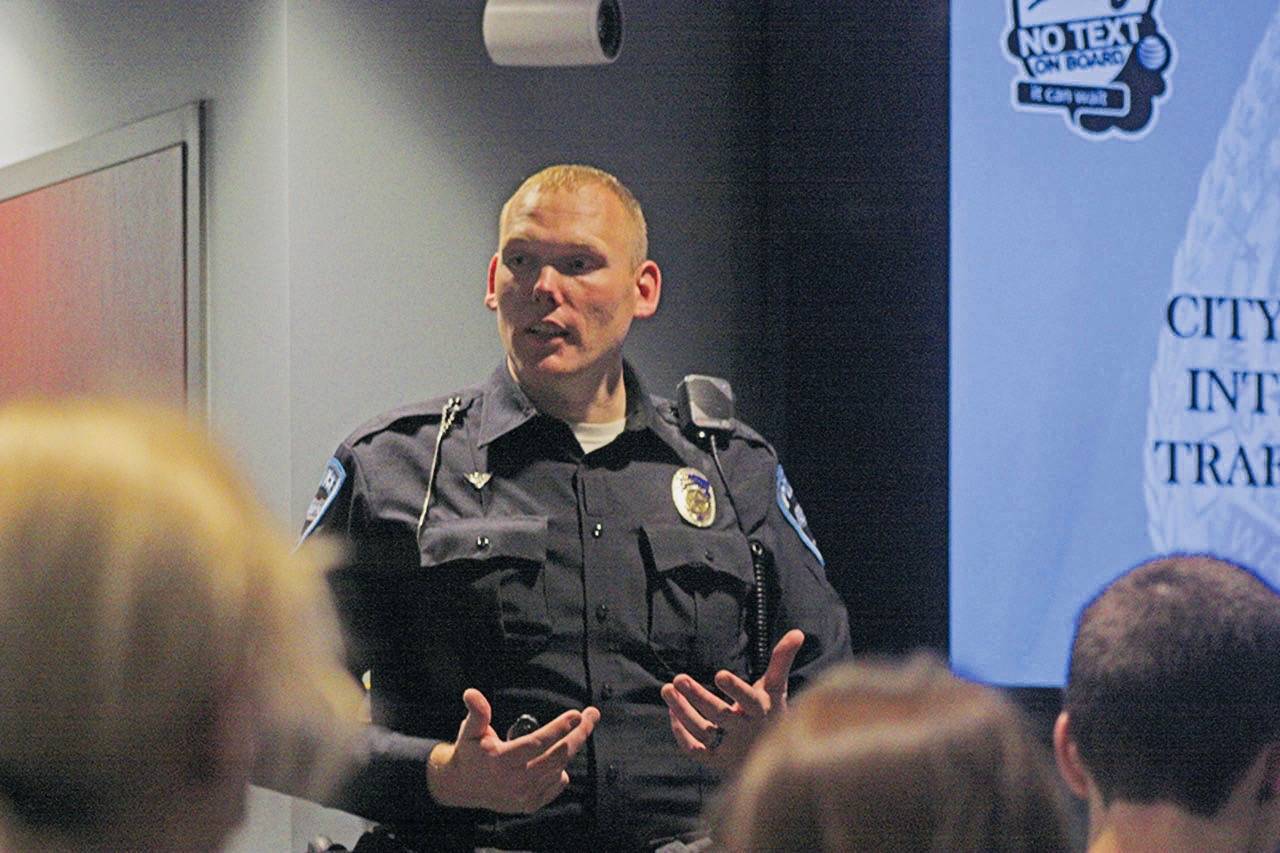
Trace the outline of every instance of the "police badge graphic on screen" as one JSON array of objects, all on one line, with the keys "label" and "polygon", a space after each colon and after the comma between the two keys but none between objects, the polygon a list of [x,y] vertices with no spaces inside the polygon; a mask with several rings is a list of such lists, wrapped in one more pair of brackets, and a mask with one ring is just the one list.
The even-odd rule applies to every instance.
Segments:
[{"label": "police badge graphic on screen", "polygon": [[1274,15],[1237,92],[1211,161],[1204,168],[1197,196],[1173,262],[1171,288],[1152,315],[1158,326],[1157,355],[1151,372],[1144,482],[1149,538],[1155,551],[1211,551],[1273,574],[1280,565],[1280,157],[1280,15]]},{"label": "police badge graphic on screen", "polygon": [[1019,111],[1060,113],[1074,132],[1092,140],[1113,137],[1137,139],[1149,132],[1155,123],[1157,101],[1169,93],[1168,75],[1174,59],[1173,47],[1154,11],[1158,0],[1011,0],[1012,22],[1005,43],[1008,58],[1024,73],[1013,80],[1012,103]]}]

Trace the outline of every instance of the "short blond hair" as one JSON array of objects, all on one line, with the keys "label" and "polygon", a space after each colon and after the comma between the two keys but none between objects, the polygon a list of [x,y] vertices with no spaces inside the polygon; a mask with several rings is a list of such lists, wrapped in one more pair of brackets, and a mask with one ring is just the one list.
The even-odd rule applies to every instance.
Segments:
[{"label": "short blond hair", "polygon": [[1034,741],[1021,710],[992,689],[954,677],[933,655],[919,654],[904,662],[849,662],[824,672],[755,746],[718,818],[719,832],[730,851],[769,850],[842,851],[846,850],[1063,851],[1070,849],[1065,804],[1045,748]]},{"label": "short blond hair", "polygon": [[647,224],[640,204],[628,188],[614,175],[593,166],[577,164],[560,164],[546,167],[525,179],[503,205],[499,220],[500,239],[506,228],[512,203],[526,193],[535,190],[560,190],[573,191],[585,186],[599,186],[609,191],[621,202],[632,232],[632,264],[637,266],[648,258]]},{"label": "short blond hair", "polygon": [[95,836],[147,812],[142,802],[207,771],[211,722],[230,706],[255,717],[250,730],[326,732],[325,754],[306,757],[316,775],[334,783],[360,702],[354,682],[338,664],[338,633],[315,553],[291,553],[291,542],[273,523],[221,451],[180,413],[136,404],[82,401],[26,401],[0,408],[0,770],[0,808],[24,830],[72,837]]}]

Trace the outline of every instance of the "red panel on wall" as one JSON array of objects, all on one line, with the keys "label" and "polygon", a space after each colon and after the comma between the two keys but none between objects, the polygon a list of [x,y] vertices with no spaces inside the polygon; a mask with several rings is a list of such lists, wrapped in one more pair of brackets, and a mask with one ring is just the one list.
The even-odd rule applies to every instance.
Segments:
[{"label": "red panel on wall", "polygon": [[182,145],[172,147],[0,202],[0,401],[19,395],[105,392],[183,402],[186,392],[186,329],[184,247],[184,194]]}]

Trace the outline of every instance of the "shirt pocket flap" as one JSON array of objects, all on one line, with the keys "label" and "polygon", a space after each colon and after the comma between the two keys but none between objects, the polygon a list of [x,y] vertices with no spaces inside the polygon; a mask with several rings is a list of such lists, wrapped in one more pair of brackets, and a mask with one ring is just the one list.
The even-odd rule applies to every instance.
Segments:
[{"label": "shirt pocket flap", "polygon": [[501,518],[460,519],[431,525],[423,529],[420,544],[422,566],[433,566],[459,560],[482,561],[497,558],[512,558],[541,563],[545,562],[547,546],[547,518],[543,516],[510,516]]},{"label": "shirt pocket flap", "polygon": [[736,578],[748,587],[755,583],[750,550],[746,537],[736,531],[696,530],[687,526],[653,524],[642,527],[657,572],[666,573],[683,566],[695,565]]}]

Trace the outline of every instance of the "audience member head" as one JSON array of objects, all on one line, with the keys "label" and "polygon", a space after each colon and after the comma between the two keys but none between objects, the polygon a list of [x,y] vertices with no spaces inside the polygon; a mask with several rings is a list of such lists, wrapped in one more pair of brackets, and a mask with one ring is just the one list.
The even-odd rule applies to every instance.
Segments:
[{"label": "audience member head", "polygon": [[[0,754],[0,845],[7,849],[215,849],[240,818],[259,733],[267,729],[294,730],[319,724],[341,737],[360,697],[338,663],[336,630],[314,557],[294,553],[221,453],[178,413],[120,403],[30,401],[0,407]],[[332,755],[308,757],[320,777],[339,767],[340,737]]]},{"label": "audience member head", "polygon": [[937,658],[921,653],[901,663],[849,663],[825,672],[757,744],[715,822],[729,850],[787,850],[804,851],[905,850],[964,851],[1066,850],[1069,845],[1065,809],[1046,750],[1033,740],[1021,711],[994,690],[954,677]]},{"label": "audience member head", "polygon": [[1055,727],[1054,742],[1060,769],[1070,788],[1089,803],[1091,844],[1100,849],[1118,844],[1233,849],[1274,849],[1280,841],[1280,798],[1275,797],[1280,775],[1280,595],[1248,569],[1207,555],[1175,555],[1150,561],[1117,578],[1080,612],[1072,645],[1064,708]]}]

